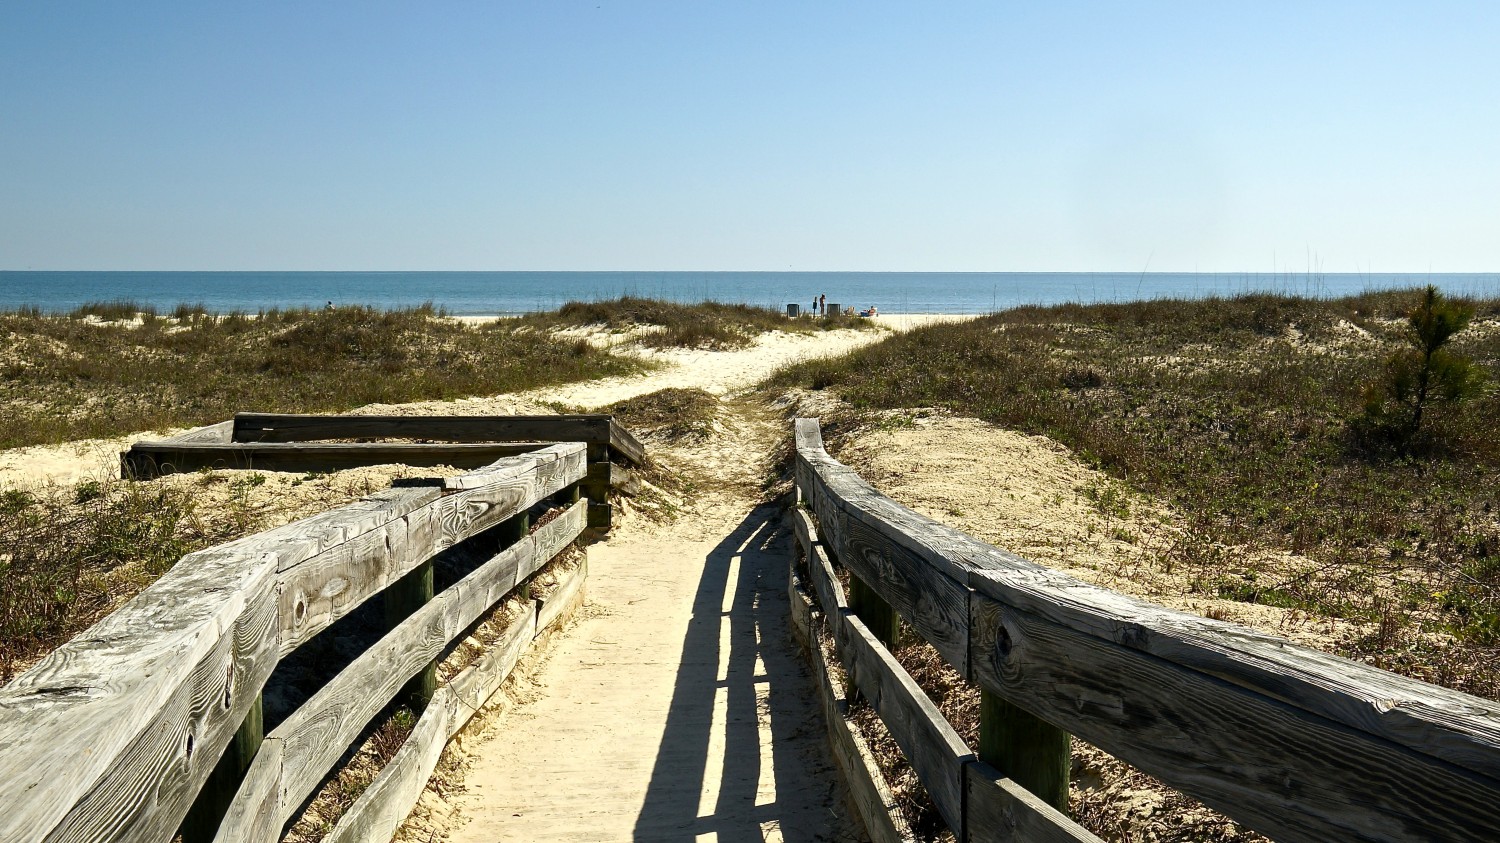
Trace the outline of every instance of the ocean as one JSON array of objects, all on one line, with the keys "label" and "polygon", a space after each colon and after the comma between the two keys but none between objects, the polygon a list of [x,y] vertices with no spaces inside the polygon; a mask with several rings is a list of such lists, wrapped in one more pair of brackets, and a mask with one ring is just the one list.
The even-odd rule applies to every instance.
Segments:
[{"label": "ocean", "polygon": [[1395,273],[1342,274],[1198,273],[1076,273],[686,272],[218,272],[0,271],[0,311],[34,306],[49,312],[66,312],[86,302],[130,300],[166,311],[180,303],[199,304],[214,312],[257,311],[274,307],[322,307],[329,301],[342,305],[362,304],[386,309],[432,303],[455,315],[513,314],[554,309],[570,300],[595,301],[628,294],[686,302],[709,300],[784,308],[790,302],[806,308],[815,296],[826,294],[828,301],[863,309],[873,304],[886,313],[984,313],[1023,304],[1090,303],[1267,292],[1331,298],[1371,290],[1435,284],[1450,295],[1500,297],[1500,273],[1447,274]]}]

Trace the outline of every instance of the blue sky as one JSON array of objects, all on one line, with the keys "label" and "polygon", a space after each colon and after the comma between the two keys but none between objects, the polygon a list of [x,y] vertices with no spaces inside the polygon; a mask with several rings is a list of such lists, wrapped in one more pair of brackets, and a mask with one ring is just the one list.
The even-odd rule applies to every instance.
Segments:
[{"label": "blue sky", "polygon": [[9,3],[0,8],[0,269],[486,269],[1500,272],[1500,4],[1290,3],[595,3]]}]

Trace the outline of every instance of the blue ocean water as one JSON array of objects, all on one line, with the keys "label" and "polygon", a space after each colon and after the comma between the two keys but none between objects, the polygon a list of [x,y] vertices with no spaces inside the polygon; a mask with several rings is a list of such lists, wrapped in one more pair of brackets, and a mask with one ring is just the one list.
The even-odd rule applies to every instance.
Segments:
[{"label": "blue ocean water", "polygon": [[1023,304],[1086,303],[1267,292],[1334,298],[1367,290],[1435,284],[1451,295],[1500,296],[1500,273],[1444,274],[1101,273],[643,272],[198,272],[0,271],[0,311],[33,306],[49,312],[65,312],[89,301],[131,300],[167,311],[179,303],[200,304],[215,312],[256,311],[273,307],[321,307],[327,302],[394,308],[431,302],[456,315],[512,314],[553,309],[570,300],[594,301],[629,294],[686,302],[710,300],[784,308],[788,302],[807,306],[816,295],[826,295],[829,301],[862,309],[873,304],[888,313],[983,313]]}]

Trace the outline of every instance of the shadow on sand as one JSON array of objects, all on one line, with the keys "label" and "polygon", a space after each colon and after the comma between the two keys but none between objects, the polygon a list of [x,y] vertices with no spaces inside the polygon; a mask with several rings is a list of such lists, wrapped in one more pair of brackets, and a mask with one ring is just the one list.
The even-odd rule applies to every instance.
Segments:
[{"label": "shadow on sand", "polygon": [[[849,839],[837,774],[828,759],[823,726],[808,671],[796,653],[789,631],[787,580],[789,546],[775,506],[761,506],[752,511],[705,559],[664,735],[655,762],[646,798],[635,826],[634,839],[654,841],[694,840],[712,834],[722,843],[774,840],[796,843]],[[725,694],[721,762],[714,741],[716,695]],[[763,743],[770,742],[771,776],[762,771]],[[722,770],[710,770],[710,764],[722,764]],[[710,795],[717,777],[717,797]]]}]

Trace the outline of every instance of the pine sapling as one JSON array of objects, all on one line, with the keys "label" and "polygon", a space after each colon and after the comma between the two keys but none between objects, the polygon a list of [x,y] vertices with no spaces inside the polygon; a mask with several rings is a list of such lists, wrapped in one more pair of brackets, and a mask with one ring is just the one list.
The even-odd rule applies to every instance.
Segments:
[{"label": "pine sapling", "polygon": [[1364,431],[1396,446],[1402,453],[1409,453],[1425,437],[1424,424],[1432,408],[1439,403],[1456,404],[1477,395],[1483,387],[1484,373],[1468,359],[1445,348],[1452,337],[1466,327],[1473,315],[1472,309],[1463,303],[1449,300],[1429,284],[1416,305],[1408,314],[1407,346],[1391,357],[1381,378],[1368,387],[1365,394]]}]

